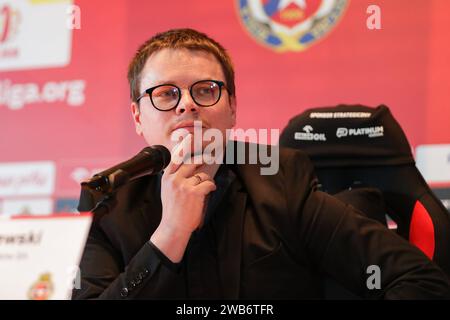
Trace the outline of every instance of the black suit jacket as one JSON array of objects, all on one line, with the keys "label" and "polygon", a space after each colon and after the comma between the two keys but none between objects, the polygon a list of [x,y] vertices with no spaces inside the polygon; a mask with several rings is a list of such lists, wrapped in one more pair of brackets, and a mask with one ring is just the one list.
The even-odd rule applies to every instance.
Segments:
[{"label": "black suit jacket", "polygon": [[[229,299],[246,298],[290,299],[323,298],[323,275],[334,278],[349,290],[364,298],[432,298],[447,297],[449,293],[449,284],[445,274],[420,251],[380,224],[362,216],[353,208],[326,194],[316,190],[316,181],[311,163],[305,155],[299,151],[280,149],[280,168],[276,175],[264,176],[260,174],[261,164],[226,164],[236,176],[225,199],[221,202],[216,212],[221,226],[217,232],[221,241],[217,250],[223,298]],[[180,275],[157,249],[148,241],[160,222],[162,208],[159,191],[160,178],[154,176],[139,178],[118,191],[108,214],[93,223],[80,266],[81,272],[81,289],[73,291],[73,298],[140,299],[161,299],[182,298],[184,294]],[[370,290],[366,284],[373,272],[366,269],[372,265],[379,266],[381,273],[381,288]],[[81,207],[86,203],[82,196]]]}]

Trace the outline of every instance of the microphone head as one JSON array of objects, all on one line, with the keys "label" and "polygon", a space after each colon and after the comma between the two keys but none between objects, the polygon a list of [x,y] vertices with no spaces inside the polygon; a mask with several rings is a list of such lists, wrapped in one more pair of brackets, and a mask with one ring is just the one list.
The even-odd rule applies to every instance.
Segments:
[{"label": "microphone head", "polygon": [[167,167],[171,159],[171,155],[168,149],[161,145],[144,147],[137,155],[130,159],[94,175],[93,177],[88,180],[81,183],[82,187],[83,188],[103,193],[109,193],[115,190],[129,181],[136,179],[144,175],[152,175],[160,172]]},{"label": "microphone head", "polygon": [[171,154],[170,152],[165,146],[161,145],[154,145],[152,146],[146,147],[140,152],[151,153],[156,151],[158,152],[160,157],[161,157],[163,167],[159,170],[162,170],[168,166],[171,160]]}]

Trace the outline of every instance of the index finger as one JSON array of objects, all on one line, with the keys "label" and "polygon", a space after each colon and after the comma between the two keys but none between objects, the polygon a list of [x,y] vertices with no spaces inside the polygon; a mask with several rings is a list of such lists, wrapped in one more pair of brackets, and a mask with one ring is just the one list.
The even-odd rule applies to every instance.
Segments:
[{"label": "index finger", "polygon": [[[190,155],[190,151],[192,143],[192,138],[193,140],[192,134],[187,134],[183,139],[183,140],[174,147],[171,152],[171,160],[169,164],[166,169],[167,174],[171,174],[177,171],[180,167]],[[189,150],[185,155],[183,152],[183,157],[180,157],[180,152],[184,150]]]}]

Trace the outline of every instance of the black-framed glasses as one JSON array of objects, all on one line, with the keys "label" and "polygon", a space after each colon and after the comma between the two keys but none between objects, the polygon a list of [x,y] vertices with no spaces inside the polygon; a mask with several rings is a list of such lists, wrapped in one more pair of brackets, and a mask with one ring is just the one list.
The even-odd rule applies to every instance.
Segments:
[{"label": "black-framed glasses", "polygon": [[[169,111],[177,107],[181,99],[181,90],[178,86],[171,84],[164,84],[152,87],[146,90],[142,95],[138,97],[137,102],[147,95],[149,96],[153,106],[158,110],[163,111]],[[226,88],[224,82],[216,80],[201,80],[192,84],[189,89],[190,94],[194,102],[201,107],[209,107],[217,104],[221,97],[222,87]]]}]

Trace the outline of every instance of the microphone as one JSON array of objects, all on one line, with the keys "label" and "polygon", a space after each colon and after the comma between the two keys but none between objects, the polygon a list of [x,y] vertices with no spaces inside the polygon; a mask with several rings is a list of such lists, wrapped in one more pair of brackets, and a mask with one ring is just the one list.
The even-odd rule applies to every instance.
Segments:
[{"label": "microphone", "polygon": [[153,175],[159,173],[170,163],[171,155],[168,149],[161,145],[156,145],[143,148],[136,156],[124,162],[118,164],[108,169],[96,174],[88,180],[81,183],[82,188],[101,193],[107,194],[111,193],[128,182],[143,176],[146,175]]}]

